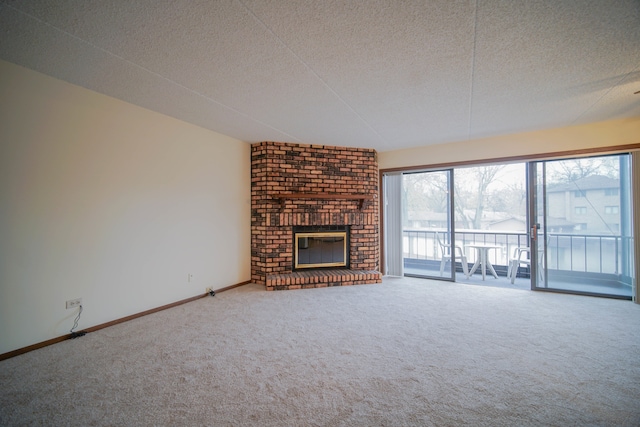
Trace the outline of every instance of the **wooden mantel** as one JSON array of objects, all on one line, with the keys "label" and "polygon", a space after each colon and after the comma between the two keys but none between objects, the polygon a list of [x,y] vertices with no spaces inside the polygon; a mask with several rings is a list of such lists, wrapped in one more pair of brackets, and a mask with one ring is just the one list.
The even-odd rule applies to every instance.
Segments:
[{"label": "wooden mantel", "polygon": [[357,200],[359,203],[359,209],[362,209],[365,200],[374,200],[374,195],[354,194],[346,194],[340,193],[336,194],[318,193],[287,193],[274,196],[279,202],[282,208],[283,207],[285,200],[304,199],[314,199],[337,200]]}]

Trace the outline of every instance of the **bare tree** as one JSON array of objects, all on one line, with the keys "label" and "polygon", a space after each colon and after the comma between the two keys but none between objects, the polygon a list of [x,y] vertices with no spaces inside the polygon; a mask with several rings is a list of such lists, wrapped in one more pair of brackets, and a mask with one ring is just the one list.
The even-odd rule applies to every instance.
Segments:
[{"label": "bare tree", "polygon": [[525,215],[527,203],[526,192],[523,182],[517,181],[519,182],[505,183],[503,188],[498,191],[494,191],[490,192],[487,202],[487,207],[494,211],[510,213],[514,215]]},{"label": "bare tree", "polygon": [[613,178],[618,178],[618,157],[614,156],[606,157],[587,158],[563,160],[551,163],[552,170],[549,175],[551,182],[563,182],[561,183],[573,182],[592,175],[604,175]]},{"label": "bare tree", "polygon": [[406,174],[403,178],[405,199],[407,200],[407,208],[414,211],[446,212],[448,199],[448,182],[444,173],[416,173],[414,174]]},{"label": "bare tree", "polygon": [[[503,182],[496,194],[491,191],[491,185],[500,181],[500,174],[507,165],[491,165],[485,166],[455,169],[454,173],[455,189],[455,203],[454,208],[457,222],[461,223],[463,228],[474,229],[480,229],[484,212],[489,208],[520,206],[522,202],[524,191],[522,187],[515,183]],[[448,182],[446,173],[417,173],[404,175],[404,202],[405,212],[446,213],[449,200],[449,193]]]},{"label": "bare tree", "polygon": [[455,170],[455,192],[456,196],[455,200],[457,219],[463,223],[465,228],[480,229],[483,214],[489,186],[495,181],[498,175],[505,167],[505,165],[491,165]]}]

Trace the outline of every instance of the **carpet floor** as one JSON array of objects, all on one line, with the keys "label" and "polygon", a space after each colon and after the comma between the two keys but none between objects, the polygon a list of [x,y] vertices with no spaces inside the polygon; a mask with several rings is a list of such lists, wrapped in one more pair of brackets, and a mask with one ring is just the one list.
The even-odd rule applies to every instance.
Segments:
[{"label": "carpet floor", "polygon": [[42,425],[101,426],[530,426],[640,426],[640,306],[629,301],[467,285],[412,278],[385,278],[382,284],[291,291],[265,292],[261,286],[248,285],[111,327],[0,362],[0,426]]}]

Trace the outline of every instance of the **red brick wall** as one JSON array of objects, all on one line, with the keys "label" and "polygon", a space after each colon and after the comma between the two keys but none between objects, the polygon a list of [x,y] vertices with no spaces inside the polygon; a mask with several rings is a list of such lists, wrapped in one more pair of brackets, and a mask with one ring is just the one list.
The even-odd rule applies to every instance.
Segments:
[{"label": "red brick wall", "polygon": [[[266,284],[267,276],[292,272],[293,243],[292,226],[327,225],[349,225],[351,246],[349,253],[351,270],[379,271],[379,224],[378,173],[377,156],[375,150],[272,142],[260,142],[252,145],[252,194],[251,199],[252,279],[255,283]],[[358,200],[340,199],[301,199],[283,200],[281,206],[278,196],[292,193],[373,195],[374,200],[366,200],[361,210]]]}]

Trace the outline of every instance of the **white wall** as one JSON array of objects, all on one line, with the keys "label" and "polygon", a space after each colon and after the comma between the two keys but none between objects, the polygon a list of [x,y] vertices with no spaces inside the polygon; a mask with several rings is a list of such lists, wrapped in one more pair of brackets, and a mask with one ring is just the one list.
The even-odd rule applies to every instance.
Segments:
[{"label": "white wall", "polygon": [[[0,60],[0,354],[66,334],[72,326],[77,310],[65,310],[65,300],[82,298],[84,308],[78,330],[204,293],[206,287],[220,288],[250,279],[250,145],[242,142],[28,70]],[[188,272],[194,275],[192,283],[187,280]]]}]

